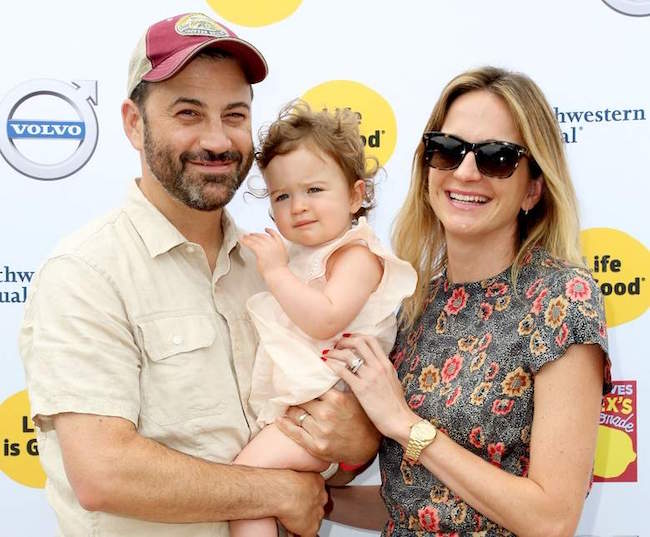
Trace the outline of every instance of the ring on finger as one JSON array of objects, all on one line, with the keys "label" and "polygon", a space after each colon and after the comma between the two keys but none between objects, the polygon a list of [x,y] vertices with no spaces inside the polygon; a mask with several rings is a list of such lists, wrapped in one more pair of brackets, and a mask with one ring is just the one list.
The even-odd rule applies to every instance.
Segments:
[{"label": "ring on finger", "polygon": [[298,424],[301,428],[303,425],[303,423],[306,418],[309,414],[308,412],[304,411],[297,419]]},{"label": "ring on finger", "polygon": [[347,366],[351,373],[356,374],[359,369],[365,364],[365,360],[363,358],[357,357],[349,364],[351,365]]}]

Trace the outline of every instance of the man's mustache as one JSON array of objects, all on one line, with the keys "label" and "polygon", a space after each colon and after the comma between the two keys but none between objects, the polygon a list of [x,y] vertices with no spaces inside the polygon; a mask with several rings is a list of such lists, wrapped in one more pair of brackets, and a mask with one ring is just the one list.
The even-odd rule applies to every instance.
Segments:
[{"label": "man's mustache", "polygon": [[241,162],[243,157],[240,151],[228,151],[217,153],[207,150],[203,150],[199,152],[186,152],[181,155],[181,161],[184,162],[190,161],[199,162],[211,162],[224,161]]}]

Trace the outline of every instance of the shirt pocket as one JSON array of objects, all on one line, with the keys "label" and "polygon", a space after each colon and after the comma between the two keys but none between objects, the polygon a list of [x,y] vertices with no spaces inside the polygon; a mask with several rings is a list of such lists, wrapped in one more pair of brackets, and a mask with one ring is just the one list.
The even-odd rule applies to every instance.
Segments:
[{"label": "shirt pocket", "polygon": [[216,329],[209,315],[190,315],[190,316],[166,318],[146,321],[138,323],[142,333],[145,350],[152,361],[158,362],[175,355],[187,353],[213,345],[216,334]]},{"label": "shirt pocket", "polygon": [[220,413],[223,409],[223,403],[215,392],[214,363],[218,358],[213,347],[217,331],[212,315],[193,314],[180,317],[171,317],[146,320],[137,323],[141,334],[146,358],[143,362],[141,374],[141,411],[147,418],[160,425],[167,425],[189,420],[197,417]]}]

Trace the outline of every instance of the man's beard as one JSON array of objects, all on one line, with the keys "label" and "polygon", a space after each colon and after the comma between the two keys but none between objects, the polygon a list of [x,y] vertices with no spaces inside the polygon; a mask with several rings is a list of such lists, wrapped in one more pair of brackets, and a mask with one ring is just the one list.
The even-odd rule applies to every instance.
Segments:
[{"label": "man's beard", "polygon": [[[253,160],[253,150],[244,156],[238,151],[229,151],[217,153],[207,150],[203,150],[199,152],[184,152],[177,158],[170,148],[155,140],[146,122],[144,126],[144,150],[146,162],[153,174],[169,194],[191,208],[203,211],[211,211],[224,207],[232,198],[251,168]],[[186,169],[187,161],[202,162],[233,161],[236,165],[235,169],[227,174],[220,174],[193,172]],[[221,189],[206,189],[206,185],[220,185]]]}]

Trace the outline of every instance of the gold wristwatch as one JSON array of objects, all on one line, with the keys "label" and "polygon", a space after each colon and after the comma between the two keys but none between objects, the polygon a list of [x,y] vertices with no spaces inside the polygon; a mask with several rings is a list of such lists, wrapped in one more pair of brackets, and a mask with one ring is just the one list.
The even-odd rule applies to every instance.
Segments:
[{"label": "gold wristwatch", "polygon": [[417,462],[424,448],[425,448],[433,442],[436,436],[437,430],[429,421],[422,420],[412,425],[411,430],[410,428],[409,440],[406,448],[405,457],[409,462],[413,463]]}]

